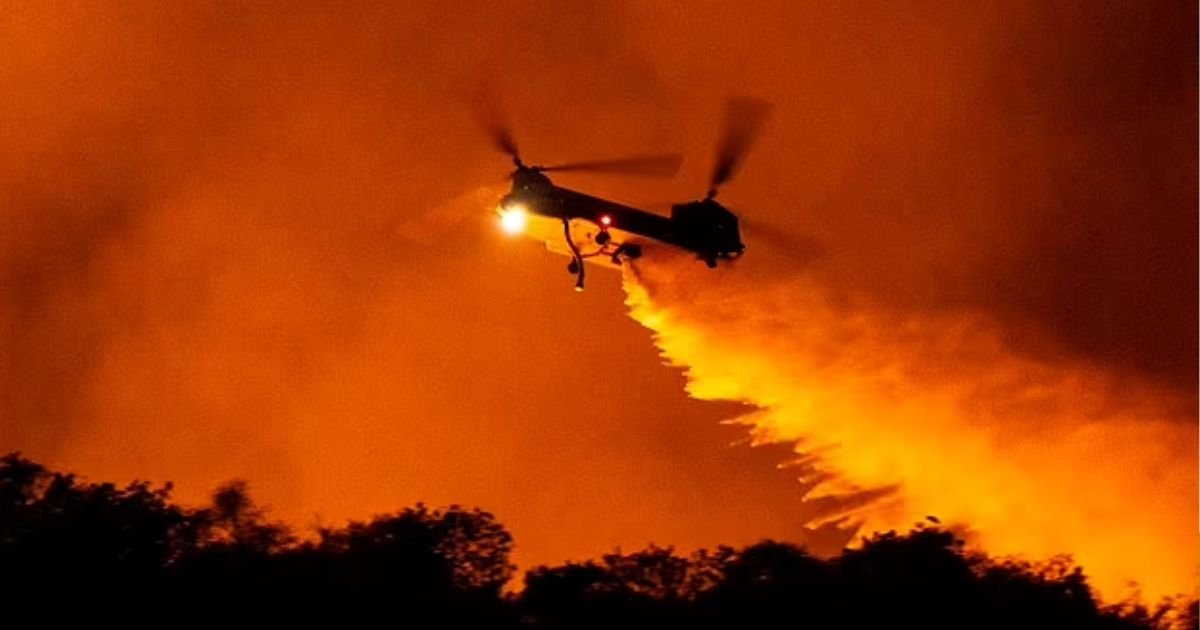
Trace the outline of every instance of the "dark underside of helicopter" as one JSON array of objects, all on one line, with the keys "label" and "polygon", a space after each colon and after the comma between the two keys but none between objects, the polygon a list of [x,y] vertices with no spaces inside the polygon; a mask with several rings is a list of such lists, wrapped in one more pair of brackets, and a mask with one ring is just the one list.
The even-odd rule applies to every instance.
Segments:
[{"label": "dark underside of helicopter", "polygon": [[[501,224],[510,231],[519,231],[528,213],[561,221],[564,241],[572,258],[567,270],[577,276],[576,289],[583,289],[585,259],[602,256],[617,264],[641,256],[640,240],[649,239],[691,252],[710,267],[717,267],[718,260],[737,258],[746,251],[740,235],[738,216],[716,200],[718,189],[732,178],[766,119],[771,106],[760,101],[736,98],[728,103],[709,190],[704,198],[673,205],[668,217],[555,185],[546,173],[567,171],[623,174],[656,177],[671,177],[677,172],[682,162],[680,155],[655,155],[621,159],[571,163],[553,166],[530,166],[522,161],[510,129],[504,123],[489,125],[496,147],[511,157],[516,167],[512,174],[512,189],[500,202]],[[585,244],[573,235],[572,223],[586,221],[594,230],[589,231]]]}]

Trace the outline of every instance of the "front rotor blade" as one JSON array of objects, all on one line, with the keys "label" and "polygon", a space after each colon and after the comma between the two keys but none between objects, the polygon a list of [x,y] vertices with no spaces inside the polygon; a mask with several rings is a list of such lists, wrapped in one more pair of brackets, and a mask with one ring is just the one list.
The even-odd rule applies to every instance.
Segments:
[{"label": "front rotor blade", "polygon": [[591,161],[570,163],[541,168],[542,171],[570,171],[607,173],[637,175],[649,177],[672,177],[678,172],[683,160],[682,156],[678,154],[669,154],[665,155],[654,155],[608,160]]},{"label": "front rotor blade", "polygon": [[519,150],[498,89],[490,77],[481,83],[473,96],[473,107],[475,115],[496,148],[519,162]]},{"label": "front rotor blade", "polygon": [[488,128],[491,134],[495,145],[498,149],[507,154],[515,160],[519,161],[519,151],[511,130],[507,125],[498,125]]},{"label": "front rotor blade", "polygon": [[746,98],[738,98],[730,101],[727,106],[717,153],[717,159],[710,182],[710,188],[715,189],[731,179],[753,143],[770,113],[771,105],[764,101]]}]

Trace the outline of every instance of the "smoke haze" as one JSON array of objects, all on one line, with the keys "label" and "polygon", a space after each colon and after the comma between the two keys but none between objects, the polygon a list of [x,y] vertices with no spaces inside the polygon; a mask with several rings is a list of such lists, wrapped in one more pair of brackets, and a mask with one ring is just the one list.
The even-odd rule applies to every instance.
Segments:
[{"label": "smoke haze", "polygon": [[663,183],[574,175],[559,183],[649,207],[703,195],[724,98],[743,92],[775,103],[773,120],[722,199],[746,218],[747,259],[715,274],[662,256],[650,258],[630,299],[670,360],[688,368],[687,388],[700,399],[745,401],[772,408],[749,419],[763,438],[804,438],[836,447],[822,461],[846,487],[893,485],[894,512],[869,514],[886,524],[925,510],[968,521],[985,544],[1034,553],[1071,550],[1113,579],[1130,573],[1154,590],[1181,588],[1193,564],[1150,572],[1123,546],[1136,537],[1145,562],[1196,542],[1196,7],[1186,2],[1045,7],[1042,3],[949,7],[876,3],[831,8],[786,2],[636,3],[289,4],[195,2],[8,5],[0,10],[0,312],[0,444],[96,478],[172,479],[195,500],[224,478],[247,477],[268,506],[300,525],[361,515],[415,501],[472,503],[494,510],[522,542],[519,561],[552,561],[647,539],[691,545],[793,535],[814,512],[789,476],[773,470],[781,449],[728,448],[740,430],[715,423],[741,407],[687,400],[678,373],[661,367],[643,329],[622,315],[617,274],[593,274],[589,293],[574,295],[560,258],[496,234],[488,223],[509,163],[491,150],[461,99],[486,73],[498,77],[524,153],[541,162],[682,149],[689,156],[680,179]]}]

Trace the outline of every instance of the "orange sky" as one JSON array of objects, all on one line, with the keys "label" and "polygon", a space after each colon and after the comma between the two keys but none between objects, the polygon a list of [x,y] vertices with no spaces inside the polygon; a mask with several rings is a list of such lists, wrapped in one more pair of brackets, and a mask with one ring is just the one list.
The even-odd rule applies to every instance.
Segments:
[{"label": "orange sky", "polygon": [[782,452],[726,446],[745,431],[716,424],[736,407],[688,400],[679,371],[663,367],[646,331],[627,317],[617,274],[591,274],[589,292],[574,294],[562,259],[496,232],[490,212],[509,164],[489,146],[462,100],[486,73],[498,76],[526,158],[540,162],[673,150],[689,156],[679,179],[666,182],[576,176],[559,182],[650,207],[703,194],[723,98],[745,92],[776,103],[768,130],[723,199],[748,219],[789,235],[794,247],[753,247],[754,271],[770,279],[795,277],[810,242],[824,254],[812,277],[832,299],[866,300],[883,312],[920,321],[962,311],[986,316],[1006,355],[1051,365],[1087,365],[1185,398],[1173,421],[1195,423],[1197,318],[1195,6],[1180,1],[1144,13],[1136,4],[1047,9],[1035,2],[953,8],[880,2],[842,8],[789,2],[652,3],[290,4],[286,12],[268,4],[48,3],[0,8],[0,218],[0,445],[97,478],[175,480],[183,497],[197,499],[222,480],[242,475],[274,511],[301,525],[393,509],[417,500],[491,508],[516,533],[523,560],[550,561],[653,540],[687,545],[792,535],[806,513],[790,475],[775,469]]}]

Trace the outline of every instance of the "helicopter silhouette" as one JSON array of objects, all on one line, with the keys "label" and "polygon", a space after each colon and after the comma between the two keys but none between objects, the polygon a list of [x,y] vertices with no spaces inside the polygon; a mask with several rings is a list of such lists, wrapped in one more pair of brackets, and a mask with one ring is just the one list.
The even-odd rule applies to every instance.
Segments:
[{"label": "helicopter silhouette", "polygon": [[585,261],[596,260],[619,266],[642,255],[642,247],[650,241],[689,251],[713,269],[722,260],[738,258],[745,253],[737,215],[716,200],[720,187],[730,181],[743,161],[770,112],[770,105],[762,101],[738,97],[728,102],[708,191],[703,198],[672,205],[669,217],[555,185],[547,174],[554,172],[596,172],[661,177],[673,176],[683,162],[679,154],[643,156],[619,159],[578,162],[549,166],[528,165],[522,159],[512,131],[506,123],[494,124],[489,127],[495,147],[511,158],[516,168],[511,174],[512,190],[502,197],[497,208],[502,228],[511,233],[522,233],[531,222],[549,220],[561,223],[562,240],[552,239],[546,241],[548,249],[570,256],[567,271],[576,276],[576,290],[584,290]]}]

